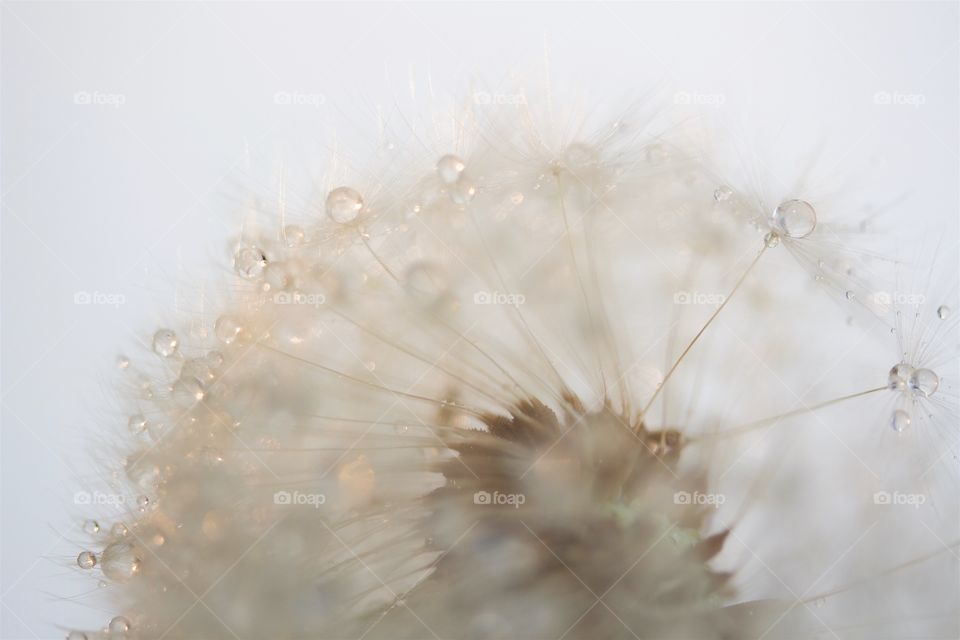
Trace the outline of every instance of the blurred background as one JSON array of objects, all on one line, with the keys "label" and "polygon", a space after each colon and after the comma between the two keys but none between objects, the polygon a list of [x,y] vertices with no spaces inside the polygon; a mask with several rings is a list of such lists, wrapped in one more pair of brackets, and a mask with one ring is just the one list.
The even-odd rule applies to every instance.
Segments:
[{"label": "blurred background", "polygon": [[183,321],[178,311],[209,319],[202,288],[230,269],[228,240],[239,231],[238,214],[281,169],[305,173],[332,148],[351,148],[359,158],[393,144],[385,121],[427,106],[472,100],[479,107],[511,108],[517,73],[557,103],[568,100],[613,119],[629,100],[651,94],[656,110],[695,109],[703,120],[749,149],[759,145],[770,164],[797,162],[797,149],[818,149],[821,173],[869,177],[870,199],[881,203],[907,198],[909,205],[884,223],[898,233],[947,229],[943,240],[956,247],[958,202],[958,4],[953,2],[819,3],[634,3],[604,1],[587,3],[86,3],[5,2],[2,6],[2,122],[2,497],[0,638],[62,638],[66,626],[96,626],[104,619],[85,595],[92,585],[74,575],[86,506],[76,504],[75,492],[96,486],[98,455],[110,460],[112,441],[126,433],[117,357],[145,358],[145,344],[158,324]]}]

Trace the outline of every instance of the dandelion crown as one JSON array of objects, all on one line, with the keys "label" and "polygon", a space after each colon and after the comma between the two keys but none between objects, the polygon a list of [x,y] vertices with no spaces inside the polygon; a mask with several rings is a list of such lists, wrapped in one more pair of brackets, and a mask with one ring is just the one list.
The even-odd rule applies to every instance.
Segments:
[{"label": "dandelion crown", "polygon": [[874,252],[872,220],[834,195],[817,192],[803,175],[792,186],[724,166],[675,128],[654,135],[630,117],[571,133],[521,100],[488,119],[467,108],[455,113],[452,135],[415,136],[384,168],[335,165],[311,193],[281,192],[233,242],[229,298],[210,323],[172,324],[152,332],[150,357],[121,361],[130,427],[109,484],[126,497],[122,513],[86,521],[77,567],[102,579],[113,618],[101,629],[71,631],[70,640],[105,638],[465,638],[851,638],[956,636],[956,314],[955,290],[915,265]]}]

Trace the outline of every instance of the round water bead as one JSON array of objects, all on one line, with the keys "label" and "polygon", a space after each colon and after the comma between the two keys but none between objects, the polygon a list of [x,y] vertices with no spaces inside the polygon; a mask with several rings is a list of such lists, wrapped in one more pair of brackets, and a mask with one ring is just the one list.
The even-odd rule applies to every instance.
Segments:
[{"label": "round water bead", "polygon": [[179,340],[175,332],[166,328],[157,330],[153,338],[153,348],[154,352],[163,357],[169,357],[176,353],[179,344]]},{"label": "round water bead", "polygon": [[364,202],[360,193],[352,188],[343,186],[330,191],[327,197],[325,205],[327,214],[337,223],[344,224],[354,221],[359,215],[363,207]]},{"label": "round water bead", "polygon": [[733,192],[731,188],[725,185],[721,185],[715,189],[713,196],[716,202],[726,202],[730,200],[733,196]]},{"label": "round water bead", "polygon": [[449,154],[441,157],[437,163],[436,168],[438,174],[441,180],[447,184],[454,184],[459,180],[465,168],[465,163],[459,157]]},{"label": "round water bead", "polygon": [[449,194],[451,199],[455,204],[464,205],[470,202],[476,194],[477,190],[476,186],[469,180],[465,178],[460,180],[450,188]]},{"label": "round water bead", "polygon": [[120,370],[124,370],[128,369],[130,365],[130,361],[128,357],[121,355],[117,357],[117,366]]},{"label": "round water bead", "polygon": [[246,279],[255,279],[260,277],[268,263],[268,261],[264,253],[258,247],[247,247],[239,249],[234,257],[234,269],[237,274]]},{"label": "round water bead", "polygon": [[228,345],[234,342],[238,335],[242,332],[243,328],[238,318],[230,315],[222,315],[217,320],[214,328],[214,332],[218,340]]},{"label": "round water bead", "polygon": [[812,205],[805,201],[796,199],[783,202],[774,210],[771,219],[772,224],[777,231],[788,237],[797,239],[806,237],[812,233],[816,225],[816,213]]},{"label": "round water bead", "polygon": [[936,392],[939,386],[939,378],[935,372],[929,369],[921,368],[913,371],[908,380],[908,384],[911,390],[925,397],[930,397]]},{"label": "round water bead", "polygon": [[102,553],[100,561],[103,572],[109,578],[121,581],[129,579],[139,572],[141,562],[135,552],[133,545],[126,542],[117,542],[107,546]]},{"label": "round water bead", "polygon": [[99,523],[95,520],[86,520],[83,524],[83,530],[85,533],[93,535],[99,533],[100,529]]},{"label": "round water bead", "polygon": [[283,236],[286,246],[290,248],[298,247],[304,244],[306,240],[306,233],[304,229],[297,225],[286,225],[283,230]]},{"label": "round water bead", "polygon": [[126,618],[122,616],[116,616],[109,621],[108,630],[112,635],[125,634],[131,630],[131,622]]},{"label": "round water bead", "polygon": [[141,414],[131,415],[128,421],[128,426],[131,432],[135,434],[142,433],[147,427],[147,419]]},{"label": "round water bead", "polygon": [[219,369],[223,365],[224,361],[224,357],[222,353],[215,350],[211,350],[205,357],[205,361],[208,366],[212,369]]},{"label": "round water bead", "polygon": [[911,423],[911,417],[905,410],[897,410],[893,412],[891,420],[891,426],[896,432],[901,433],[908,429]]},{"label": "round water bead", "polygon": [[949,316],[951,311],[950,307],[945,305],[941,305],[937,310],[937,314],[940,319],[945,319]]},{"label": "round water bead", "polygon": [[185,379],[194,378],[202,382],[213,380],[215,376],[206,358],[193,358],[184,362],[181,368],[180,374],[181,378]]},{"label": "round water bead", "polygon": [[191,404],[196,401],[201,401],[205,398],[206,393],[203,383],[195,377],[185,377],[176,381],[173,386],[173,394],[175,399],[182,404]]},{"label": "round water bead", "polygon": [[891,368],[888,375],[888,385],[891,390],[903,390],[907,388],[909,379],[914,374],[914,369],[911,365],[904,363],[899,363]]},{"label": "round water bead", "polygon": [[764,238],[765,245],[769,248],[774,248],[779,245],[780,241],[780,235],[774,232],[768,232]]},{"label": "round water bead", "polygon": [[111,528],[111,535],[115,537],[123,537],[127,535],[129,531],[125,524],[119,522],[114,524]]},{"label": "round water bead", "polygon": [[96,565],[97,559],[94,553],[89,551],[83,551],[78,556],[76,561],[78,566],[83,569],[91,569]]}]

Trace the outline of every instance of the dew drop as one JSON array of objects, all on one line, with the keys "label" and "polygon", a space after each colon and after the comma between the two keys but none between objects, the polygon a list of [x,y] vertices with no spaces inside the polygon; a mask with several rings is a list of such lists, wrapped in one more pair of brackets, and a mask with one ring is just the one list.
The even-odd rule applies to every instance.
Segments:
[{"label": "dew drop", "polygon": [[130,361],[128,357],[122,355],[117,357],[116,363],[119,370],[124,370],[128,369],[130,365]]},{"label": "dew drop", "polygon": [[302,246],[306,240],[306,233],[304,229],[297,225],[288,225],[284,227],[283,234],[284,241],[287,247],[292,248]]},{"label": "dew drop", "polygon": [[237,274],[246,279],[251,280],[259,278],[267,265],[268,261],[265,255],[259,248],[253,247],[248,247],[238,250],[234,257],[234,269]]},{"label": "dew drop", "polygon": [[888,387],[893,390],[902,390],[906,389],[908,385],[908,381],[914,372],[914,368],[910,365],[905,363],[899,363],[891,368],[888,375]]},{"label": "dew drop", "polygon": [[97,559],[94,553],[89,551],[82,551],[77,558],[77,565],[83,569],[91,569],[96,565]]},{"label": "dew drop", "polygon": [[125,634],[131,630],[131,622],[126,618],[122,616],[116,616],[109,621],[108,630],[112,635]]},{"label": "dew drop", "polygon": [[476,194],[477,190],[476,186],[469,180],[465,178],[460,180],[450,188],[449,194],[451,199],[455,204],[464,205],[470,202]]},{"label": "dew drop", "polygon": [[224,361],[224,357],[222,353],[218,351],[214,350],[207,353],[205,360],[206,364],[212,369],[219,369],[223,365]]},{"label": "dew drop", "polygon": [[798,239],[810,235],[816,226],[816,213],[811,204],[801,200],[789,200],[780,204],[774,211],[772,215],[772,223],[775,229],[787,237]]},{"label": "dew drop", "polygon": [[935,372],[929,369],[922,368],[913,371],[908,380],[909,387],[917,394],[927,397],[933,396],[939,387],[939,378]]},{"label": "dew drop", "polygon": [[462,159],[452,154],[448,154],[441,157],[437,163],[436,168],[438,174],[441,180],[447,184],[454,184],[459,180],[465,168],[465,164]]},{"label": "dew drop", "polygon": [[136,556],[133,545],[125,542],[119,542],[108,545],[103,551],[100,562],[104,574],[109,578],[120,581],[129,579],[139,572],[141,560]]},{"label": "dew drop", "polygon": [[163,357],[169,357],[176,353],[179,344],[179,340],[175,332],[169,329],[160,329],[154,334],[153,341],[153,348],[154,352]]},{"label": "dew drop", "polygon": [[178,379],[174,384],[172,391],[175,400],[182,404],[191,404],[196,401],[201,401],[205,398],[206,392],[203,383],[196,378],[190,377]]},{"label": "dew drop", "polygon": [[114,524],[111,528],[111,534],[115,537],[123,537],[127,535],[129,531],[125,524],[119,522]]},{"label": "dew drop", "polygon": [[131,415],[128,421],[128,427],[131,432],[135,434],[140,434],[147,428],[147,419],[141,414]]},{"label": "dew drop", "polygon": [[95,520],[90,519],[84,522],[82,527],[84,532],[91,535],[99,533],[100,529],[99,523]]},{"label": "dew drop", "polygon": [[150,501],[148,497],[144,495],[142,495],[137,498],[137,502],[138,508],[143,512],[149,504]]},{"label": "dew drop", "polygon": [[330,191],[326,199],[325,205],[327,214],[337,223],[344,224],[354,221],[359,215],[364,203],[361,194],[353,188],[342,186]]},{"label": "dew drop", "polygon": [[725,185],[721,185],[715,189],[713,195],[715,202],[726,202],[730,200],[733,194],[733,192],[731,188]]},{"label": "dew drop", "polygon": [[905,410],[897,410],[893,412],[891,419],[891,426],[895,432],[901,433],[908,429],[911,423],[911,417]]},{"label": "dew drop", "polygon": [[218,340],[228,345],[233,343],[236,339],[238,335],[242,332],[243,328],[239,321],[236,317],[229,315],[222,315],[217,320],[214,328],[214,332]]},{"label": "dew drop", "polygon": [[766,234],[764,239],[765,245],[769,248],[773,248],[779,245],[780,241],[780,236],[774,232],[770,232]]},{"label": "dew drop", "polygon": [[940,319],[946,319],[950,315],[951,311],[950,307],[945,305],[941,305],[937,310],[937,314]]}]

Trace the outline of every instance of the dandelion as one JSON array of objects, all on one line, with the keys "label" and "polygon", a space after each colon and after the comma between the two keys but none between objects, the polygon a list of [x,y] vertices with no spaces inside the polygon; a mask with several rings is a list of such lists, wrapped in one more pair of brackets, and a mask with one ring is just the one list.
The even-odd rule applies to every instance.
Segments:
[{"label": "dandelion", "polygon": [[[122,523],[96,526],[95,550],[81,552],[76,564],[115,583],[114,619],[86,637],[169,638],[574,638],[587,637],[716,638],[871,637],[885,628],[927,636],[956,634],[955,601],[954,531],[946,518],[932,520],[937,540],[910,540],[898,554],[877,554],[897,526],[872,534],[878,525],[852,515],[872,494],[856,482],[821,484],[827,478],[852,478],[879,460],[830,437],[836,411],[891,391],[898,398],[891,432],[908,432],[926,404],[949,396],[945,364],[928,357],[929,341],[901,328],[913,345],[886,377],[862,384],[856,349],[837,358],[844,314],[826,298],[789,279],[769,256],[787,251],[801,276],[817,269],[855,297],[874,285],[865,273],[827,269],[859,249],[836,241],[818,200],[799,192],[782,193],[774,206],[719,178],[679,139],[664,135],[647,138],[619,122],[594,134],[557,131],[525,105],[514,119],[484,123],[470,113],[458,114],[458,132],[424,157],[420,147],[379,180],[336,168],[324,193],[295,204],[283,187],[261,233],[246,229],[232,251],[237,288],[208,331],[159,328],[149,345],[165,369],[128,419],[130,443],[124,468],[131,496]],[[925,608],[926,593],[876,590],[890,578],[942,587],[941,609]],[[810,515],[812,500],[822,509],[848,515],[819,530]],[[875,425],[852,409],[852,430],[868,434]],[[134,377],[150,368],[132,358],[120,375]],[[955,319],[944,301],[935,315]]]}]

